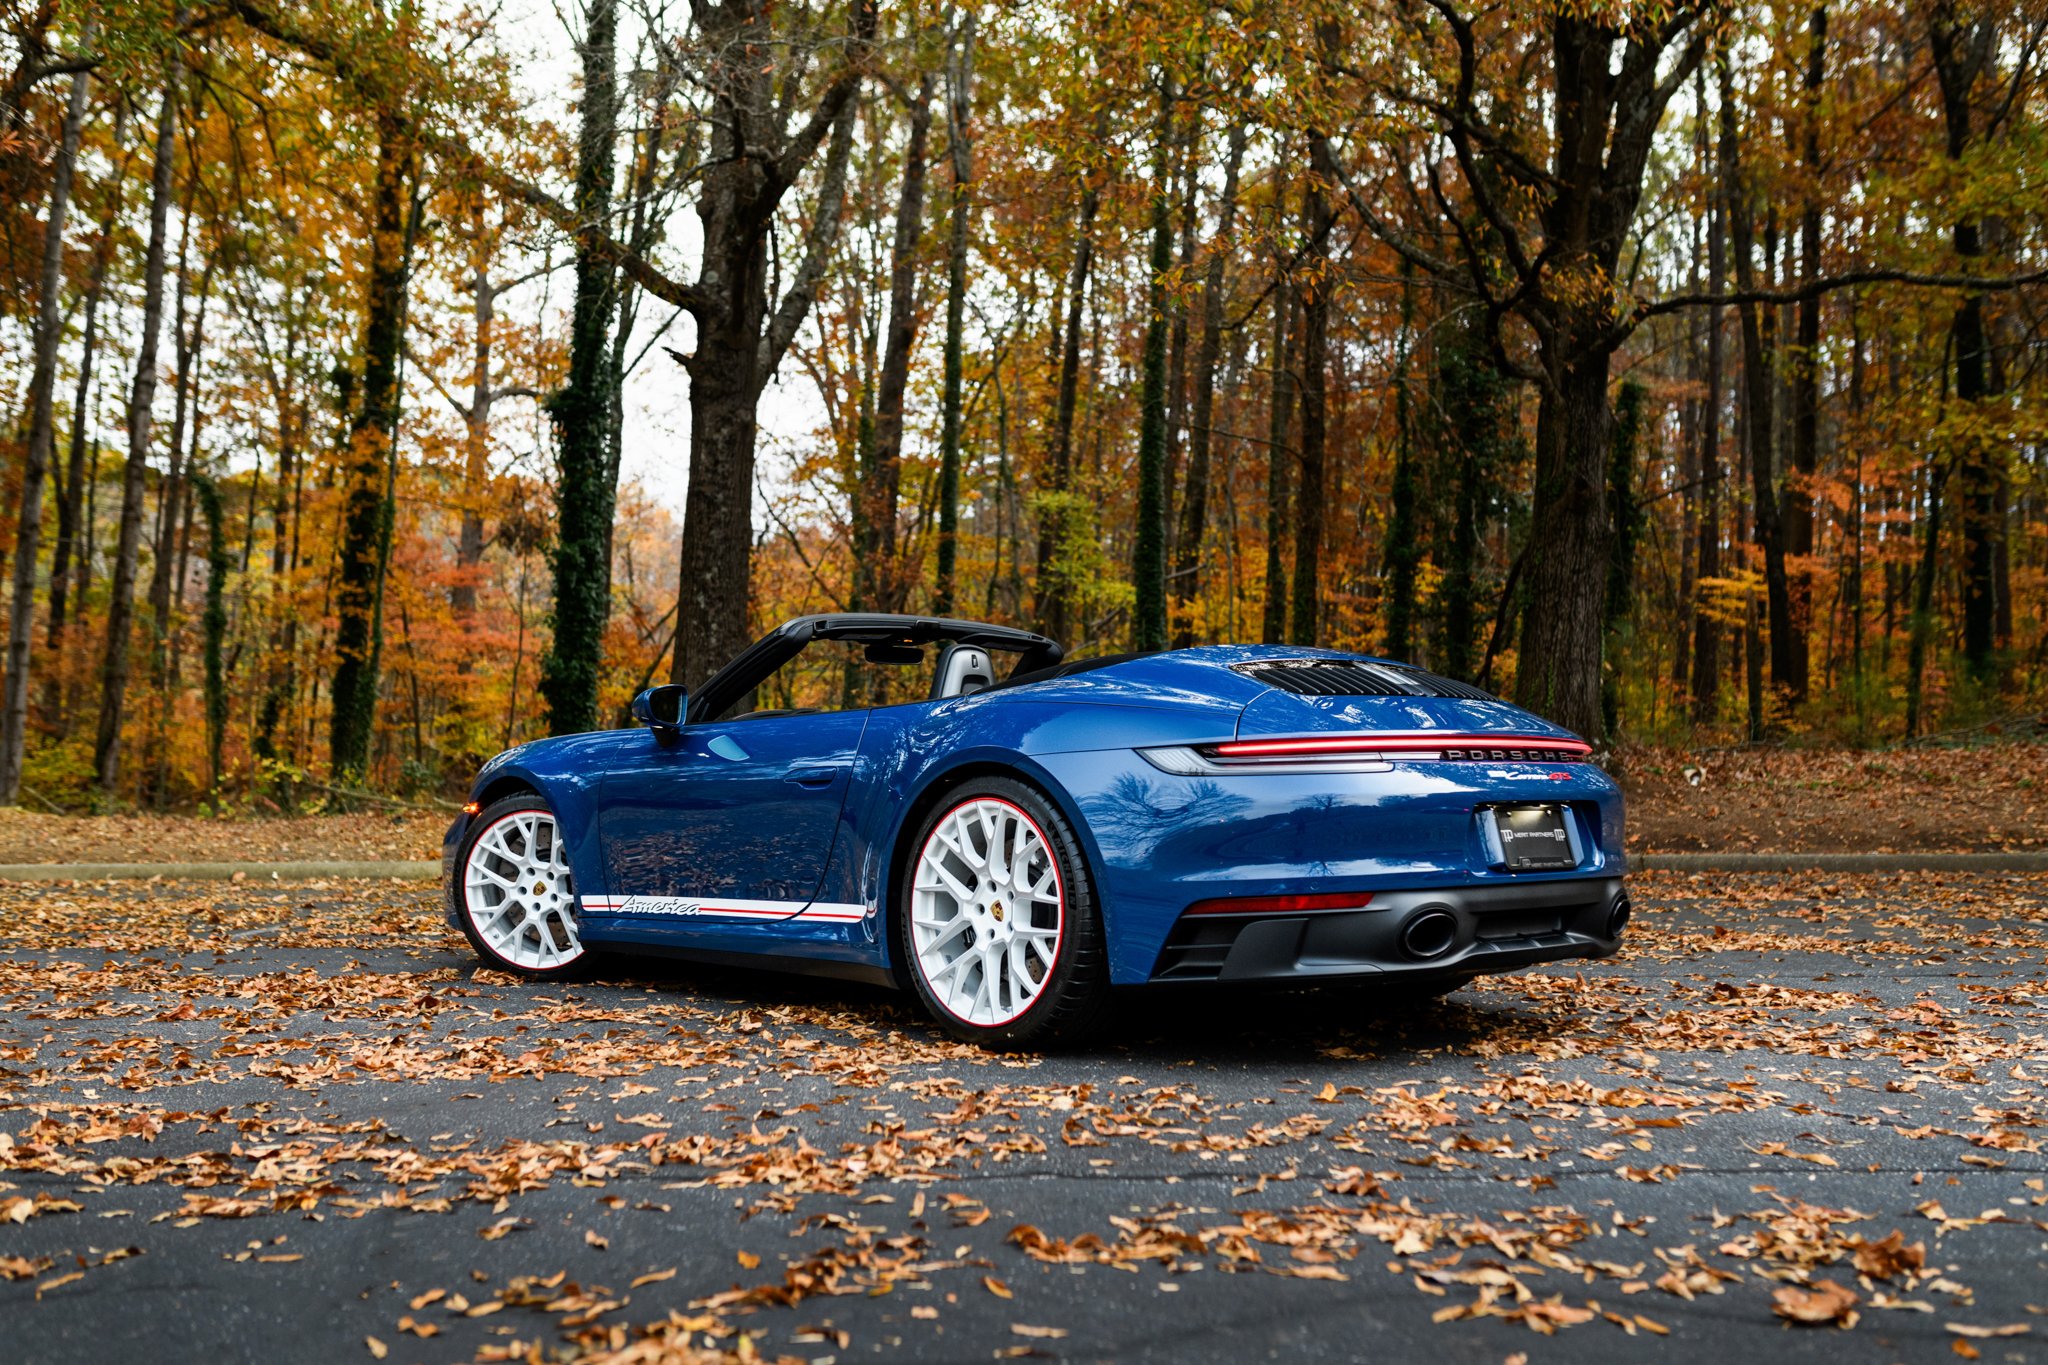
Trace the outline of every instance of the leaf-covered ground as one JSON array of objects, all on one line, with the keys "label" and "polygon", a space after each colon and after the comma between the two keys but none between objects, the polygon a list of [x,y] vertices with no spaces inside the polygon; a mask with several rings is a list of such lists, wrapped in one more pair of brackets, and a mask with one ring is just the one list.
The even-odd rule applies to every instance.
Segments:
[{"label": "leaf-covered ground", "polygon": [[1100,1045],[1068,1056],[995,1057],[944,1041],[882,990],[709,968],[627,964],[579,986],[530,987],[481,970],[436,918],[432,891],[398,885],[9,888],[0,904],[0,1299],[14,1359],[621,1360],[1353,1359],[1616,1360],[2048,1358],[2048,1036],[2048,883],[2039,877],[1695,878],[1643,875],[1630,949],[1611,962],[1500,979],[1401,1018],[1376,1015],[1371,994],[1134,996]]},{"label": "leaf-covered ground", "polygon": [[1631,850],[1809,852],[2041,851],[2048,848],[2048,745],[2005,743],[1955,749],[1925,748],[1878,752],[1835,750],[1723,750],[1705,754],[1667,750],[1625,750],[1616,766],[1628,797],[1628,843]]},{"label": "leaf-covered ground", "polygon": [[0,864],[96,863],[267,862],[437,859],[453,813],[403,811],[291,817],[246,817],[226,819],[144,813],[100,816],[60,815],[17,807],[0,808]]}]

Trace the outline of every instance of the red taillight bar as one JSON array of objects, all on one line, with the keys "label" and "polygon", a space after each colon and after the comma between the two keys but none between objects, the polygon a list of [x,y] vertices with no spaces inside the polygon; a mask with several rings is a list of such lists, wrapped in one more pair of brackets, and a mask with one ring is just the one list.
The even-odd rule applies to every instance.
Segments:
[{"label": "red taillight bar", "polygon": [[1371,893],[1355,892],[1236,897],[1208,899],[1194,903],[1184,912],[1189,915],[1242,914],[1271,914],[1363,908],[1370,903]]},{"label": "red taillight bar", "polygon": [[1440,736],[1379,737],[1368,735],[1227,742],[1213,746],[1212,752],[1219,757],[1250,757],[1274,755],[1361,753],[1389,754],[1465,750],[1511,749],[1523,752],[1537,751],[1561,757],[1583,757],[1591,753],[1591,746],[1583,741],[1496,736],[1447,734]]}]

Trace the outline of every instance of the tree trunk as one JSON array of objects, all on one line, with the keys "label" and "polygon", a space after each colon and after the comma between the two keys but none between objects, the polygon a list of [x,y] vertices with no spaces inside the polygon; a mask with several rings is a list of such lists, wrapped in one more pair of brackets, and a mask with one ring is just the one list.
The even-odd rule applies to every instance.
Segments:
[{"label": "tree trunk", "polygon": [[[1990,343],[1982,294],[1971,293],[1959,301],[1951,320],[1949,350],[1953,356],[1956,411],[1948,421],[1961,433],[1954,438],[1954,475],[1958,482],[1963,656],[1971,675],[1981,681],[1990,679],[1997,636],[1996,567],[2004,529],[1996,495],[2003,476],[2001,454],[1983,433],[1980,409],[1992,395]],[[1974,89],[1997,47],[1991,20],[1966,16],[1942,5],[1929,20],[1928,31],[1944,112],[1947,157],[1961,162],[1980,138],[1972,104]],[[1981,223],[1973,217],[1960,217],[1952,224],[1952,246],[1964,270],[1972,272],[1985,252]],[[1910,686],[1909,735],[1917,723],[1919,681],[1917,660]],[[1917,614],[1932,611],[1931,596],[1924,607],[1916,603],[1916,645],[1926,629]]]},{"label": "tree trunk", "polygon": [[[1164,441],[1162,517],[1164,563],[1171,563],[1177,552],[1177,512],[1187,420],[1187,376],[1190,317],[1186,299],[1176,289],[1166,299],[1170,321],[1164,382]],[[1192,276],[1201,163],[1203,113],[1200,106],[1191,101],[1173,136],[1169,152],[1178,201],[1178,247],[1173,278],[1183,285]],[[1174,587],[1163,566],[1161,575],[1169,594]]]},{"label": "tree trunk", "polygon": [[1950,472],[1946,464],[1939,461],[1929,470],[1921,546],[1917,569],[1913,576],[1913,601],[1908,626],[1905,737],[1912,738],[1921,733],[1923,718],[1923,693],[1926,656],[1934,633],[1933,605],[1945,487]]},{"label": "tree trunk", "polygon": [[176,56],[165,61],[165,78],[155,136],[148,243],[144,263],[144,291],[141,333],[127,416],[128,446],[118,540],[110,589],[95,756],[96,783],[102,792],[112,796],[119,780],[121,733],[130,663],[130,636],[154,397],[157,386],[158,335],[162,316],[168,211],[172,197],[179,67]]},{"label": "tree trunk", "polygon": [[[209,251],[190,331],[185,327],[186,257],[181,244],[178,284],[172,314],[174,351],[174,406],[167,474],[160,493],[158,530],[150,593],[151,680],[157,695],[152,707],[155,729],[145,785],[154,806],[162,810],[168,798],[170,736],[179,692],[179,640],[173,633],[174,617],[183,605],[194,508],[184,494],[196,465],[200,422],[197,415],[199,370],[204,350],[204,327],[216,257]],[[181,213],[190,225],[190,195]]]},{"label": "tree trunk", "polygon": [[1621,711],[1619,680],[1636,582],[1636,553],[1642,514],[1637,495],[1638,470],[1645,462],[1643,451],[1647,391],[1637,379],[1623,380],[1615,409],[1607,492],[1611,523],[1604,622],[1608,638],[1603,647],[1604,662],[1602,700],[1604,733],[1618,736]]},{"label": "tree trunk", "polygon": [[[948,71],[948,138],[952,175],[952,193],[947,261],[947,308],[944,344],[939,511],[933,613],[944,618],[955,611],[958,521],[962,431],[964,319],[971,223],[970,216],[973,173],[971,130],[973,63],[977,16],[968,11],[950,55]],[[997,567],[990,576],[991,589],[999,575],[1001,544],[997,542]]]},{"label": "tree trunk", "polygon": [[280,392],[278,473],[270,510],[272,519],[270,634],[264,694],[259,704],[251,748],[260,761],[277,758],[276,734],[293,690],[297,618],[288,599],[292,587],[286,574],[297,567],[288,553],[287,526],[290,514],[292,486],[299,476],[299,424],[294,406]]},{"label": "tree trunk", "polygon": [[[1820,297],[1813,293],[1797,304],[1795,345],[1790,360],[1791,466],[1784,497],[1785,549],[1789,560],[1790,688],[1794,701],[1805,699],[1810,685],[1809,634],[1812,622],[1814,524],[1813,486],[1818,470],[1819,404]],[[1800,264],[1802,285],[1819,279],[1822,221],[1818,183],[1822,169],[1819,136],[1819,100],[1825,74],[1827,8],[1820,4],[1810,12],[1808,56],[1804,79],[1802,170],[1809,181],[1800,216]]]},{"label": "tree trunk", "polygon": [[[1424,426],[1440,430],[1439,448],[1448,447],[1455,481],[1453,516],[1441,590],[1443,633],[1441,670],[1453,678],[1476,679],[1474,652],[1480,615],[1478,607],[1482,527],[1499,473],[1518,463],[1520,420],[1514,382],[1497,368],[1479,320],[1466,317],[1446,320],[1437,330],[1432,408],[1442,415]],[[1504,601],[1514,587],[1510,582],[1501,593]]]},{"label": "tree trunk", "polygon": [[[758,391],[751,370],[751,351],[729,364],[710,363],[711,340],[699,345],[691,366],[691,461],[681,565],[681,619],[691,627],[680,631],[673,680],[695,689],[746,646],[752,476],[756,437],[755,406]],[[744,336],[749,320],[742,317],[738,330]]]},{"label": "tree trunk", "polygon": [[[1848,561],[1844,570],[1842,595],[1849,620],[1850,674],[1859,743],[1865,738],[1864,635],[1865,512],[1867,492],[1865,485],[1863,443],[1859,440],[1854,443],[1855,455],[1849,502],[1844,514]],[[1850,317],[1852,348],[1849,387],[1850,422],[1859,430],[1864,410],[1865,380],[1865,345],[1855,301],[1852,295]]]},{"label": "tree trunk", "polygon": [[204,673],[203,691],[208,763],[208,805],[218,807],[224,739],[229,710],[224,659],[224,641],[228,622],[223,589],[231,565],[222,536],[222,518],[218,488],[210,475],[194,473],[194,489],[205,522],[207,538],[207,579],[202,620]]},{"label": "tree trunk", "polygon": [[1167,644],[1165,509],[1167,449],[1167,352],[1169,327],[1166,276],[1172,267],[1171,168],[1172,125],[1176,98],[1174,81],[1162,72],[1152,170],[1151,243],[1148,278],[1146,331],[1143,345],[1136,520],[1134,528],[1132,578],[1134,593],[1133,648],[1140,650],[1162,650]]},{"label": "tree trunk", "polygon": [[933,76],[925,72],[909,107],[909,133],[894,226],[890,276],[890,309],[875,399],[875,415],[871,464],[861,490],[867,499],[866,520],[874,541],[870,556],[855,568],[868,579],[861,599],[881,611],[901,611],[909,586],[898,560],[898,525],[904,421],[911,359],[917,332],[918,253],[922,239]]},{"label": "tree trunk", "polygon": [[1762,650],[1757,602],[1753,593],[1746,598],[1744,665],[1747,694],[1748,739],[1753,743],[1760,743],[1765,738],[1767,714],[1764,696]]},{"label": "tree trunk", "polygon": [[331,688],[330,761],[333,779],[347,786],[365,780],[376,713],[380,622],[378,609],[379,565],[399,401],[398,368],[403,347],[405,297],[407,288],[406,203],[418,160],[405,120],[394,110],[377,112],[378,160],[372,199],[371,250],[366,289],[362,401],[351,428],[342,489],[342,537],[335,594],[337,663]]},{"label": "tree trunk", "polygon": [[[483,509],[488,487],[490,414],[494,396],[491,389],[491,366],[495,312],[495,287],[489,277],[490,255],[484,244],[483,214],[480,205],[473,218],[475,237],[472,260],[473,324],[472,384],[469,405],[465,412],[463,497],[457,547],[457,579],[451,590],[451,608],[465,634],[473,629],[477,603],[477,584],[483,552],[484,526]],[[470,662],[466,655],[461,665],[466,671]]]},{"label": "tree trunk", "polygon": [[[616,267],[587,239],[578,239],[568,381],[547,403],[557,434],[557,535],[552,556],[554,591],[550,645],[542,657],[537,688],[546,708],[550,734],[578,733],[596,728],[604,633],[610,606],[610,531],[616,499],[616,473],[611,460],[610,420],[613,386],[619,381],[610,362],[611,328],[616,301]],[[588,0],[575,207],[579,222],[609,230],[617,116],[616,0]]]},{"label": "tree trunk", "polygon": [[[795,96],[772,79],[778,66],[764,55],[783,45],[771,26],[774,9],[763,0],[734,0],[701,10],[701,50],[711,55],[701,78],[712,107],[709,155],[698,200],[701,240],[699,273],[689,305],[697,324],[697,349],[683,361],[691,382],[691,460],[680,563],[679,606],[671,680],[695,688],[747,644],[752,531],[751,504],[758,400],[812,304],[837,239],[852,137],[852,106],[876,20],[869,0],[855,0],[845,63],[820,96],[808,122],[794,135],[780,129]],[[767,297],[767,249],[777,207],[827,136],[831,136],[802,265],[771,315]]]},{"label": "tree trunk", "polygon": [[1396,342],[1395,403],[1395,453],[1385,551],[1387,595],[1384,655],[1406,661],[1414,656],[1413,624],[1415,616],[1417,571],[1422,557],[1418,542],[1415,471],[1413,464],[1409,383],[1414,314],[1413,265],[1404,258],[1402,262],[1401,324]]},{"label": "tree trunk", "polygon": [[[1699,484],[1698,435],[1703,406],[1696,392],[1702,385],[1703,346],[1700,315],[1696,310],[1686,318],[1684,380],[1689,390],[1695,391],[1679,404],[1677,473],[1680,502],[1675,553],[1678,563],[1678,582],[1673,601],[1672,628],[1673,694],[1680,699],[1689,696],[1693,618],[1699,595],[1695,549],[1698,537],[1698,488]],[[1695,293],[1701,288],[1700,271],[1703,233],[1698,217],[1688,215],[1686,292]],[[1703,174],[1707,166],[1700,152],[1705,133],[1705,120],[1695,120],[1694,159]],[[1700,93],[1703,86],[1696,73],[1695,92]],[[1683,706],[1674,706],[1675,716]]]},{"label": "tree trunk", "polygon": [[[196,319],[188,331],[187,301],[189,276],[189,250],[194,188],[190,185],[181,212],[181,242],[171,314],[173,338],[173,418],[170,433],[166,475],[161,481],[150,589],[152,679],[161,694],[166,682],[166,656],[173,596],[172,587],[179,527],[185,511],[182,496],[185,480],[186,437],[193,393],[195,366],[203,330],[205,309],[213,271],[210,253]],[[158,716],[164,713],[160,698]]]},{"label": "tree trunk", "polygon": [[1327,243],[1333,219],[1324,187],[1337,183],[1336,167],[1327,135],[1317,132],[1309,140],[1311,181],[1304,195],[1304,231],[1310,245],[1304,263],[1307,279],[1302,299],[1301,432],[1299,496],[1296,501],[1290,639],[1293,644],[1316,645],[1319,637],[1320,557],[1324,516],[1327,403],[1328,329],[1334,280],[1328,264]]},{"label": "tree trunk", "polygon": [[1068,309],[1062,336],[1054,428],[1045,479],[1048,490],[1058,496],[1041,519],[1038,548],[1037,631],[1064,642],[1068,630],[1071,601],[1061,557],[1072,511],[1065,499],[1071,480],[1073,430],[1078,399],[1081,335],[1093,255],[1093,226],[1100,199],[1099,185],[1091,179],[1083,186],[1073,266],[1065,288]]},{"label": "tree trunk", "polygon": [[[120,197],[118,184],[98,235],[85,292],[85,308],[79,369],[74,394],[66,475],[59,503],[58,533],[50,574],[50,600],[47,642],[52,651],[59,647],[68,617],[73,577],[78,577],[78,604],[83,611],[83,567],[87,557],[85,517],[86,433],[98,347],[98,309],[111,256]],[[117,114],[115,142],[119,143],[123,120]]]},{"label": "tree trunk", "polygon": [[1270,351],[1271,369],[1267,455],[1267,500],[1265,526],[1266,568],[1261,640],[1265,643],[1280,643],[1285,639],[1288,596],[1283,544],[1292,512],[1293,454],[1288,445],[1295,401],[1291,355],[1294,291],[1284,277],[1276,281],[1274,289],[1274,331]]},{"label": "tree trunk", "polygon": [[[1776,382],[1777,323],[1775,307],[1748,302],[1736,305],[1742,343],[1744,432],[1750,473],[1754,537],[1764,557],[1772,683],[1793,703],[1802,699],[1803,682],[1794,659],[1792,640],[1796,629],[1791,617],[1784,528],[1778,502],[1774,451],[1777,426],[1773,399]],[[1751,191],[1741,164],[1733,101],[1724,79],[1721,117],[1721,149],[1731,234],[1730,246],[1736,289],[1747,292],[1757,287],[1753,265],[1754,227]]]},{"label": "tree trunk", "polygon": [[1601,735],[1600,690],[1605,582],[1610,526],[1605,491],[1612,422],[1607,388],[1611,353],[1596,346],[1581,346],[1567,363],[1550,362],[1551,382],[1539,406],[1535,452],[1536,482],[1526,566],[1526,610],[1516,680],[1516,700],[1523,706],[1589,738]]},{"label": "tree trunk", "polygon": [[[1706,357],[1699,440],[1700,489],[1696,579],[1700,600],[1694,605],[1691,718],[1696,725],[1712,724],[1718,713],[1721,663],[1719,626],[1706,599],[1709,581],[1720,576],[1720,502],[1721,488],[1720,429],[1723,358],[1722,311],[1717,303],[1705,308]],[[1718,297],[1724,286],[1721,207],[1710,205],[1707,238],[1708,293]]]},{"label": "tree trunk", "polygon": [[1171,583],[1175,649],[1194,644],[1193,618],[1188,604],[1200,596],[1202,555],[1206,530],[1213,437],[1215,395],[1226,300],[1226,270],[1232,248],[1240,173],[1247,145],[1247,126],[1241,121],[1232,127],[1218,212],[1218,231],[1211,245],[1204,283],[1202,328],[1195,355],[1189,453]]},{"label": "tree trunk", "polygon": [[[12,605],[5,663],[4,699],[0,699],[0,807],[17,802],[26,742],[35,582],[41,535],[43,491],[54,445],[54,397],[57,355],[63,332],[61,302],[64,231],[87,104],[89,76],[82,71],[73,77],[55,164],[45,226],[30,389],[27,449],[18,499]],[[89,18],[81,42],[90,43],[93,23]]]}]

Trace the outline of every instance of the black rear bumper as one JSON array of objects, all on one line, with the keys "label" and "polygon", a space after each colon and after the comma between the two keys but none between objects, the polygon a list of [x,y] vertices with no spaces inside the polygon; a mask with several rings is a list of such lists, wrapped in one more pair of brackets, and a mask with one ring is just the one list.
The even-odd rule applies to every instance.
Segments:
[{"label": "black rear bumper", "polygon": [[1622,878],[1614,877],[1375,893],[1365,908],[1288,914],[1185,914],[1170,933],[1150,978],[1155,983],[1198,982],[1299,984],[1346,977],[1456,980],[1564,959],[1605,957],[1616,950],[1628,907]]}]

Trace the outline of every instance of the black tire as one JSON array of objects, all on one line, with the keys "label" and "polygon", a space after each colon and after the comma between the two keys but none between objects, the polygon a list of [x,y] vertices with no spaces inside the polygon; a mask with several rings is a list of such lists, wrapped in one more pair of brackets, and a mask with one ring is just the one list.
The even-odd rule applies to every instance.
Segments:
[{"label": "black tire", "polygon": [[[1095,886],[1079,838],[1061,811],[1037,789],[1018,780],[994,776],[973,779],[948,791],[922,821],[908,831],[909,843],[894,907],[895,948],[907,979],[929,1015],[954,1036],[1000,1052],[1076,1044],[1098,1028],[1106,1015],[1111,993],[1104,933]],[[989,797],[1017,807],[1036,828],[1056,864],[1059,889],[1059,934],[1053,964],[1029,1007],[1008,1022],[984,1026],[962,1018],[941,1002],[927,979],[913,941],[912,908],[919,858],[937,826],[963,804]]]},{"label": "black tire", "polygon": [[[532,812],[555,818],[549,803],[534,793],[518,793],[496,801],[474,818],[457,850],[448,893],[457,923],[485,966],[533,981],[573,980],[588,972],[597,953],[578,942],[579,955],[568,961],[550,966],[523,965],[506,957],[486,941],[477,924],[478,907],[472,905],[467,885],[471,856],[483,835],[510,816]],[[577,910],[572,885],[566,908],[567,919],[573,924]]]}]

